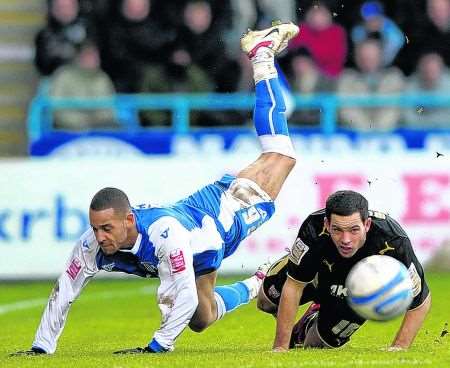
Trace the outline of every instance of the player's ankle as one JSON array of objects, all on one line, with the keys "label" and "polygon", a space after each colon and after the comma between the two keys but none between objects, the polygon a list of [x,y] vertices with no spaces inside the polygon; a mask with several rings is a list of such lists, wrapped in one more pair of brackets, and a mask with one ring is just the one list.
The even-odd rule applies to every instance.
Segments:
[{"label": "player's ankle", "polygon": [[273,56],[263,50],[260,51],[262,52],[258,52],[252,60],[253,68],[253,73],[255,84],[264,79],[268,79],[277,78],[278,74],[276,68],[274,64],[274,60]]}]

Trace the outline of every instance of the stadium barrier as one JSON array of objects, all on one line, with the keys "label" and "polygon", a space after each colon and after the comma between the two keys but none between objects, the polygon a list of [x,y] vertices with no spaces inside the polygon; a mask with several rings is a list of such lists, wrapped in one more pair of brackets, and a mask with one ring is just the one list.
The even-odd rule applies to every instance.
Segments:
[{"label": "stadium barrier", "polygon": [[[229,110],[253,110],[255,97],[253,93],[231,93],[227,94],[211,93],[204,94],[200,93],[137,94],[119,94],[110,98],[53,98],[46,93],[47,88],[41,87],[31,103],[28,121],[28,127],[31,140],[39,139],[43,134],[52,130],[53,111],[63,109],[111,109],[115,111],[118,121],[124,129],[133,131],[141,128],[139,124],[138,115],[139,110],[168,110],[172,112],[171,130],[178,134],[184,134],[190,131],[189,115],[192,110],[224,111]],[[328,93],[306,95],[292,94],[294,109],[318,109],[320,113],[320,128],[322,133],[326,135],[335,133],[338,127],[337,112],[344,107],[364,107],[397,106],[403,108],[410,107],[419,108],[442,107],[450,108],[450,95],[429,93],[376,95],[341,95]]]}]

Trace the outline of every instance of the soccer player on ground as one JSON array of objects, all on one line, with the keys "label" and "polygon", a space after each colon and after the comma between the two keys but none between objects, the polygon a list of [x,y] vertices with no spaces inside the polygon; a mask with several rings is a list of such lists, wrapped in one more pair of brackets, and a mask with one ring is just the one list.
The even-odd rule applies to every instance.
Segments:
[{"label": "soccer player on ground", "polygon": [[257,160],[234,176],[228,175],[171,206],[131,208],[127,196],[119,189],[105,188],[96,193],[90,205],[89,214],[91,228],[81,236],[72,253],[65,272],[60,276],[50,297],[34,339],[31,350],[20,353],[25,354],[54,353],[70,307],[88,281],[101,270],[124,272],[144,277],[159,277],[161,283],[158,289],[157,298],[162,317],[161,325],[145,348],[127,349],[119,353],[159,353],[173,350],[175,339],[188,325],[193,331],[200,332],[229,312],[256,297],[264,276],[258,273],[246,280],[231,285],[215,287],[217,272],[223,259],[233,254],[241,241],[271,217],[275,209],[273,202],[296,161],[284,114],[285,106],[274,66],[274,56],[286,47],[289,40],[299,32],[298,27],[290,23],[277,25],[262,31],[246,33],[241,40],[241,48],[247,53],[253,64],[256,87],[256,103],[254,113],[255,128],[260,140],[263,152]]},{"label": "soccer player on ground", "polygon": [[[258,308],[268,313],[274,314],[277,319],[276,335],[273,347],[274,351],[285,351],[294,347],[317,348],[337,348],[349,341],[350,337],[365,321],[354,312],[346,302],[345,280],[352,266],[365,257],[378,254],[394,257],[406,266],[414,286],[413,291],[414,299],[404,317],[403,322],[389,350],[401,350],[409,348],[422,324],[431,304],[430,293],[424,277],[423,269],[415,255],[408,236],[396,221],[387,215],[368,210],[368,202],[361,194],[351,191],[339,191],[328,197],[325,209],[312,213],[301,225],[297,238],[289,254],[273,264],[268,271],[258,295]],[[311,306],[294,326],[294,321],[298,306],[312,301]]]}]

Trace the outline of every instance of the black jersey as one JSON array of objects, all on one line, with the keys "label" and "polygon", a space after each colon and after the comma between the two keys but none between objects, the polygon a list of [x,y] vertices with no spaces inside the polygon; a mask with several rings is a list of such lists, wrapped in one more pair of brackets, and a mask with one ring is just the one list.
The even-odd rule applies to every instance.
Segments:
[{"label": "black jersey", "polygon": [[300,282],[310,282],[317,276],[317,295],[315,299],[320,303],[321,309],[331,309],[327,312],[334,312],[338,311],[353,320],[361,323],[364,321],[352,311],[345,301],[346,294],[345,281],[347,276],[353,265],[365,257],[378,254],[390,256],[397,259],[407,267],[413,282],[414,288],[413,292],[414,298],[409,309],[413,309],[422,304],[429,292],[428,287],[425,281],[423,269],[414,253],[411,243],[406,233],[396,221],[389,216],[379,212],[370,211],[370,216],[372,220],[372,224],[368,232],[365,244],[351,258],[344,258],[339,253],[324,225],[325,210],[321,210],[311,214],[303,223],[300,229],[296,240],[290,252],[288,266],[288,276]]}]

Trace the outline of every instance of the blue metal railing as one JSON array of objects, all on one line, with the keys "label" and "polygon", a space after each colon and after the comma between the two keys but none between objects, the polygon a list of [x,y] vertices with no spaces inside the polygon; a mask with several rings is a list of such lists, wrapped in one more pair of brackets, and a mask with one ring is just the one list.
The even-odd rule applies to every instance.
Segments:
[{"label": "blue metal railing", "polygon": [[[139,124],[138,115],[139,110],[170,110],[172,114],[171,130],[175,133],[184,134],[190,131],[189,117],[191,110],[253,110],[255,94],[240,93],[226,94],[193,94],[185,93],[163,94],[135,94],[131,95],[119,94],[111,98],[51,98],[45,88],[41,88],[32,101],[28,116],[28,126],[30,142],[34,142],[53,129],[53,111],[61,109],[113,109],[119,122],[124,129],[131,131],[142,129]],[[336,132],[338,111],[341,107],[377,107],[381,106],[418,107],[445,107],[450,108],[450,95],[432,94],[408,94],[357,96],[331,94],[293,95],[295,109],[320,109],[320,129],[326,136]]]}]

